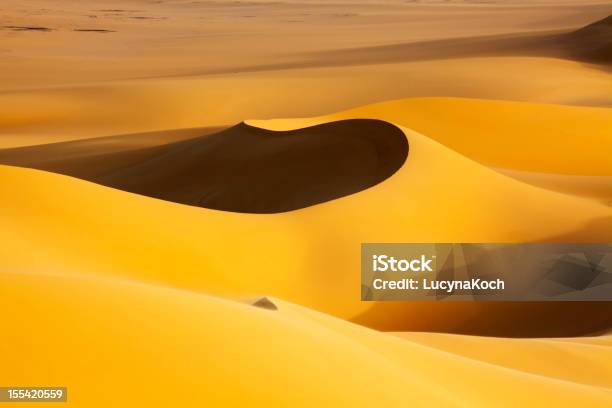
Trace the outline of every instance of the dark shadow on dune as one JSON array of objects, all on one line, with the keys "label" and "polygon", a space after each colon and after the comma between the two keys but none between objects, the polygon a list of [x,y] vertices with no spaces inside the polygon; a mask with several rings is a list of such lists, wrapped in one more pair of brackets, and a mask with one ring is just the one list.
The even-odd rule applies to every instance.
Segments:
[{"label": "dark shadow on dune", "polygon": [[53,29],[51,28],[39,26],[3,26],[3,28],[14,31],[29,31],[48,32],[53,31]]},{"label": "dark shadow on dune", "polygon": [[115,32],[114,30],[104,29],[74,29],[73,31],[78,32],[82,32],[101,33],[111,33]]},{"label": "dark shadow on dune", "polygon": [[534,337],[572,337],[598,334],[612,329],[612,302],[451,302],[422,301],[418,302],[379,302],[368,311],[352,319],[352,322],[383,331],[415,331],[438,332],[503,337],[527,338]]},{"label": "dark shadow on dune", "polygon": [[0,164],[34,168],[73,176],[82,179],[93,180],[104,175],[136,164],[155,156],[160,150],[165,145],[218,132],[223,129],[218,127],[207,127],[205,128],[191,128],[119,135],[93,138],[14,148],[0,149]]},{"label": "dark shadow on dune", "polygon": [[574,32],[570,33],[565,36],[565,45],[576,59],[608,65],[612,63],[612,15],[603,19]]},{"label": "dark shadow on dune", "polygon": [[179,203],[219,210],[250,213],[278,213],[302,208],[352,194],[376,185],[394,174],[405,162],[408,152],[408,142],[403,132],[394,125],[376,120],[355,119],[329,123],[293,131],[277,132],[253,127],[243,123],[217,133],[151,147],[116,151],[95,155],[73,154],[78,142],[71,142],[0,151],[0,163],[46,170],[81,178],[118,189]]}]

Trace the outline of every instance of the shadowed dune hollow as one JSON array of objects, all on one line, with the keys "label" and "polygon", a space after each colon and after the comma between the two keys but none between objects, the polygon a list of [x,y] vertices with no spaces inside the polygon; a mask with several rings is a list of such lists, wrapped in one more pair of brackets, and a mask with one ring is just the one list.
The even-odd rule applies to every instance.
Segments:
[{"label": "shadowed dune hollow", "polygon": [[242,123],[220,132],[152,147],[106,153],[101,155],[94,154],[98,140],[60,143],[0,151],[0,163],[34,168],[69,175],[130,192],[184,204],[220,210],[249,213],[275,213],[299,209],[358,192],[373,186],[390,177],[402,166],[408,156],[408,142],[403,132],[394,125],[378,120],[355,119],[323,124],[293,131],[272,131],[258,128]]}]

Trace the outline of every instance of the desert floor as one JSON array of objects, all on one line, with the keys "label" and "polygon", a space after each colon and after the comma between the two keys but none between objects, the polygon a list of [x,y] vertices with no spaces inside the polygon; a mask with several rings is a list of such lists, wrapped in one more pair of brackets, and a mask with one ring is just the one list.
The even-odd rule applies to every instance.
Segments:
[{"label": "desert floor", "polygon": [[612,406],[612,302],[485,303],[481,302],[360,302],[359,244],[363,242],[612,242],[612,5],[609,1],[547,0],[450,1],[298,0],[279,1],[5,0],[0,6],[0,303],[3,307],[1,385],[66,385],[71,406],[142,406],[442,406]]}]

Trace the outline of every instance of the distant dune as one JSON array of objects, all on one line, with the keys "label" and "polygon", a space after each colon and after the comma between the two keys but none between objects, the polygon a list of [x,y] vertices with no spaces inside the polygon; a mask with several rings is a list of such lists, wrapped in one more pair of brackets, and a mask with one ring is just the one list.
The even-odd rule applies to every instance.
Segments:
[{"label": "distant dune", "polygon": [[127,191],[180,203],[220,210],[253,213],[273,213],[298,209],[357,192],[377,184],[389,177],[403,165],[408,153],[408,144],[402,130],[383,121],[354,119],[285,132],[274,132],[241,124],[215,134],[144,149],[127,149],[95,156],[75,153],[79,146],[90,146],[101,140],[62,143],[0,151],[0,163],[32,167],[78,177]]},{"label": "distant dune", "polygon": [[[369,61],[397,58],[447,58],[451,55],[472,55],[495,52],[495,48],[532,46],[515,42],[516,35],[538,36],[546,32],[569,32],[612,14],[612,5],[604,0],[519,0],[457,1],[424,0],[416,1],[386,0],[383,7],[373,0],[327,1],[316,0],[254,1],[204,1],[96,0],[95,4],[70,0],[16,0],[4,0],[0,22],[0,40],[4,57],[1,63],[0,89],[41,88],[51,85],[86,84],[104,81],[170,76],[179,77],[210,72],[234,73],[251,67],[272,66],[290,66],[296,62],[313,62],[311,56],[331,52],[317,63],[350,64],[362,51],[353,56],[351,49],[367,50]],[[418,44],[413,49],[411,45],[397,56],[392,44]],[[393,54],[381,56],[376,47],[386,54],[386,45]],[[334,57],[335,51],[350,61]],[[135,42],[139,45],[125,47]]]},{"label": "distant dune", "polygon": [[612,15],[574,31],[535,33],[531,32],[432,40],[376,46],[339,49],[308,54],[303,59],[292,62],[249,66],[240,66],[200,72],[203,73],[220,73],[271,70],[296,69],[304,68],[398,63],[412,61],[436,60],[477,57],[527,56],[564,58],[608,65],[612,60]]},{"label": "distant dune", "polygon": [[571,53],[580,59],[605,64],[612,64],[612,15],[573,32],[566,36],[567,46],[571,48]]}]

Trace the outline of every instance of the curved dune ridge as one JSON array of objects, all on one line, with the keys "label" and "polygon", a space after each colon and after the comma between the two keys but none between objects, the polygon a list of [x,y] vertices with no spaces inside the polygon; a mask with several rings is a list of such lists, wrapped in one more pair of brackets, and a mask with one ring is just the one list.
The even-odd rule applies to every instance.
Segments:
[{"label": "curved dune ridge", "polygon": [[302,126],[311,126],[316,123],[341,120],[358,117],[388,121],[423,134],[469,158],[491,167],[556,174],[595,176],[612,176],[612,163],[608,154],[612,149],[610,134],[612,127],[612,117],[610,108],[585,107],[465,98],[449,98],[429,97],[401,99],[372,104],[312,118],[297,118],[255,121],[248,121],[253,125],[279,130],[292,129],[298,123]]},{"label": "curved dune ridge", "polygon": [[0,382],[7,384],[61,384],[68,388],[68,407],[120,407],[285,406],[416,407],[515,406],[536,405],[609,407],[612,400],[611,336],[539,340],[494,339],[427,333],[380,333],[277,299],[272,299],[278,310],[270,310],[201,294],[116,279],[3,273],[0,277],[0,300],[13,306],[3,319],[3,347],[12,351],[3,356]]},{"label": "curved dune ridge", "polygon": [[[359,243],[368,242],[608,242],[612,236],[612,209],[592,199],[538,188],[503,175],[419,133],[401,127],[401,131],[410,142],[410,158],[386,181],[354,194],[295,211],[272,214],[246,214],[191,207],[132,194],[57,174],[0,165],[0,243],[0,256],[6,270],[40,274],[58,270],[70,276],[90,275],[122,277],[230,297],[274,296],[374,328],[397,331],[414,330],[529,337],[574,336],[606,331],[612,326],[612,303],[553,303],[545,304],[413,302],[366,303],[360,301]],[[602,110],[580,108],[561,110],[554,105],[502,104],[504,114],[518,122],[522,137],[537,133],[540,138],[554,140],[555,129],[527,119],[535,116],[557,118],[554,122],[590,132],[604,122],[595,120]],[[384,103],[327,117],[256,123],[271,129],[299,129],[351,118],[383,116]],[[465,120],[477,120],[472,103],[478,103],[484,115],[501,107],[493,101],[443,100],[438,102],[449,111],[469,112]],[[454,139],[480,139],[457,126],[446,136],[448,145]],[[414,111],[431,109],[434,100],[405,101]],[[401,119],[401,101],[389,102],[387,114]],[[601,145],[584,143],[583,148],[601,149]],[[465,128],[478,130],[485,125],[473,124]],[[566,152],[558,150],[552,164]]]},{"label": "curved dune ridge", "polygon": [[123,190],[170,201],[213,209],[249,213],[275,213],[303,208],[364,190],[388,178],[402,166],[408,155],[408,144],[404,133],[398,128],[386,122],[375,120],[352,119],[289,131],[273,131],[257,128],[243,123],[214,134],[146,149],[112,152],[95,158],[95,167],[89,154],[75,154],[75,142],[71,142],[0,151],[0,163],[26,166],[73,176]]}]

